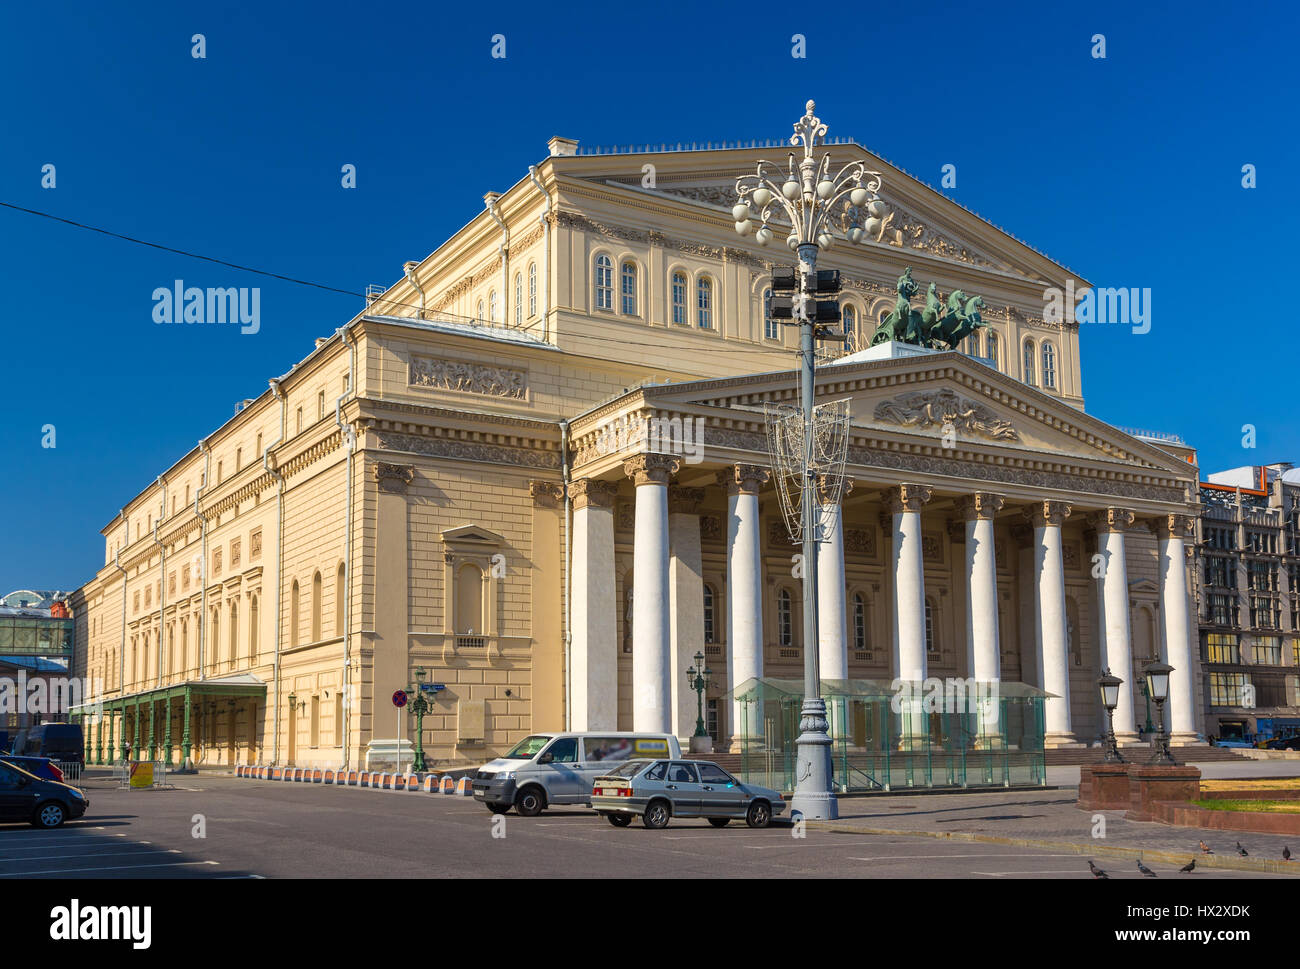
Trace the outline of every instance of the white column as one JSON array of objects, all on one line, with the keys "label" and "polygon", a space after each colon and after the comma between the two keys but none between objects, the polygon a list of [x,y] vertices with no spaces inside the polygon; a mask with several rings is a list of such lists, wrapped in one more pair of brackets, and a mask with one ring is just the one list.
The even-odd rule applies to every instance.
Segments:
[{"label": "white column", "polygon": [[[827,538],[818,549],[818,624],[819,670],[821,679],[843,680],[848,678],[846,594],[843,511],[840,503],[823,502],[822,519],[828,530]],[[852,489],[852,482],[846,482],[845,495]]]},{"label": "white column", "polygon": [[885,505],[892,519],[892,545],[894,608],[893,627],[893,662],[895,678],[910,684],[909,700],[903,707],[899,724],[899,746],[906,749],[924,741],[929,736],[928,717],[922,708],[923,684],[927,674],[924,572],[922,542],[921,509],[931,496],[932,488],[903,483],[885,492]]},{"label": "white column", "polygon": [[885,504],[892,517],[892,544],[894,605],[893,638],[893,663],[895,675],[903,680],[922,681],[926,678],[925,607],[924,572],[922,549],[921,509],[931,496],[932,488],[904,483],[887,491]]},{"label": "white column", "polygon": [[[729,691],[763,674],[762,580],[761,539],[759,520],[759,491],[769,478],[768,470],[753,465],[737,465],[718,473],[718,482],[728,488],[727,545],[727,595],[728,621],[726,633],[728,654],[727,673]],[[740,750],[746,742],[761,741],[763,733],[763,712],[760,704],[751,704],[747,712],[741,702],[732,703],[730,731],[733,751]]]},{"label": "white column", "polygon": [[1024,510],[1034,528],[1034,570],[1037,577],[1035,644],[1042,689],[1054,695],[1046,700],[1046,746],[1064,746],[1078,743],[1071,730],[1068,645],[1062,552],[1061,524],[1070,514],[1070,505],[1057,501],[1043,501]]},{"label": "white column", "polygon": [[695,730],[697,718],[697,698],[687,681],[686,672],[695,662],[695,654],[704,652],[704,614],[699,507],[704,497],[704,489],[669,486],[668,493],[669,566],[669,591],[672,722],[685,750]]},{"label": "white column", "polygon": [[572,624],[571,723],[574,730],[617,730],[617,686],[616,601],[613,512],[616,489],[615,483],[581,478],[570,485],[573,502]]},{"label": "white column", "polygon": [[1109,508],[1089,518],[1098,535],[1098,552],[1102,556],[1101,593],[1099,597],[1102,632],[1101,655],[1103,669],[1125,681],[1119,692],[1118,704],[1113,715],[1113,728],[1118,744],[1137,744],[1139,739],[1136,725],[1134,690],[1130,619],[1129,586],[1127,573],[1125,531],[1134,521],[1134,512],[1119,508]]},{"label": "white column", "polygon": [[994,518],[1004,505],[1004,496],[983,492],[978,492],[957,501],[956,508],[965,525],[966,635],[968,677],[976,681],[978,745],[1001,743],[1003,733],[1000,717],[1001,710],[996,685],[1000,680],[1000,637],[998,619],[998,596],[994,533]]},{"label": "white column", "polygon": [[1162,650],[1164,661],[1173,668],[1169,682],[1169,696],[1165,709],[1166,723],[1171,735],[1171,743],[1182,744],[1198,743],[1202,739],[1196,728],[1196,716],[1194,682],[1194,655],[1192,646],[1186,570],[1185,537],[1190,533],[1193,523],[1191,515],[1163,515],[1155,522],[1159,543],[1160,608],[1164,618]]},{"label": "white column", "polygon": [[634,480],[636,488],[634,546],[633,637],[633,730],[673,732],[672,718],[669,601],[669,546],[667,492],[668,478],[680,466],[677,460],[661,454],[641,454],[624,463],[625,473]]}]

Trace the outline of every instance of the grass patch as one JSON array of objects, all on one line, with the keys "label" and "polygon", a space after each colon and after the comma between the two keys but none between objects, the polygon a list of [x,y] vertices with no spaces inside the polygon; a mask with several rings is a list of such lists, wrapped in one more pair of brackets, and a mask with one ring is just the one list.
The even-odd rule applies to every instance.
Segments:
[{"label": "grass patch", "polygon": [[1300,802],[1288,801],[1208,799],[1190,802],[1196,806],[1207,810],[1267,813],[1300,813]]},{"label": "grass patch", "polygon": [[1300,777],[1296,778],[1279,778],[1251,780],[1247,779],[1227,779],[1201,780],[1200,787],[1201,791],[1245,790],[1258,791],[1281,790],[1300,790]]}]

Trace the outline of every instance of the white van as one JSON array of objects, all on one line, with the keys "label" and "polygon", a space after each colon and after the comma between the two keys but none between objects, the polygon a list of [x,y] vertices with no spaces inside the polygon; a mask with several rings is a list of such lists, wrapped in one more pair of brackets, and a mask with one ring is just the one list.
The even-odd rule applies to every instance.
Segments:
[{"label": "white van", "polygon": [[475,773],[472,784],[474,797],[487,805],[494,814],[505,814],[513,806],[521,816],[537,816],[550,804],[570,804],[589,805],[594,778],[608,771],[610,765],[634,759],[677,759],[681,757],[680,741],[672,734],[608,731],[541,733],[528,736],[502,757],[487,763]]}]

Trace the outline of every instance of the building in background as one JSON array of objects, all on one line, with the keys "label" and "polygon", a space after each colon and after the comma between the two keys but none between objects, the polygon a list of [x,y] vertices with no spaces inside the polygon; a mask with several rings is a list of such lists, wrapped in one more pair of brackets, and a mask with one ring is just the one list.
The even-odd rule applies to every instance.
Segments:
[{"label": "building in background", "polygon": [[[44,722],[66,719],[69,678],[74,652],[74,622],[68,607],[67,594],[56,591],[17,590],[0,599],[0,730],[11,734],[16,729]],[[78,692],[73,699],[81,700]]]},{"label": "building in background", "polygon": [[1260,741],[1300,733],[1300,470],[1287,462],[1263,466],[1246,466],[1211,474],[1199,485],[1203,507],[1197,533],[1198,564],[1197,572],[1201,659],[1205,671],[1206,731],[1224,740]]}]

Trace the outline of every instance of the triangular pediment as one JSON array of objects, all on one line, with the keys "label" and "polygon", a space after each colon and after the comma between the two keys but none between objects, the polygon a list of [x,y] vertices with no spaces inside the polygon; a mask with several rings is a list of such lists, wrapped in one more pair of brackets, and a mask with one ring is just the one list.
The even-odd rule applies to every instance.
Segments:
[{"label": "triangular pediment", "polygon": [[[957,453],[974,451],[1018,461],[1123,468],[1127,474],[1144,470],[1163,479],[1174,477],[1195,482],[1195,466],[961,353],[950,351],[818,367],[818,403],[848,398],[853,437],[865,447]],[[747,423],[761,427],[765,405],[798,404],[798,386],[795,373],[771,373],[641,389],[648,403],[658,410],[678,410],[703,416],[706,430]]]},{"label": "triangular pediment", "polygon": [[[856,247],[866,261],[921,265],[932,259],[1060,286],[1078,275],[1015,236],[854,142],[826,146],[837,167],[857,160],[883,177],[879,196],[888,211],[879,238]],[[736,200],[736,178],[753,172],[761,159],[783,164],[787,146],[741,147],[731,144],[645,151],[622,151],[605,155],[581,155],[560,160],[564,173],[595,186],[712,209],[709,219],[728,223]],[[769,243],[770,259],[782,259],[785,249]],[[771,223],[779,238],[784,236],[779,218]],[[739,244],[759,252],[750,238]],[[646,177],[647,165],[653,170],[653,178]]]},{"label": "triangular pediment", "polygon": [[445,544],[457,545],[469,547],[479,546],[484,547],[497,547],[504,544],[502,537],[476,524],[468,524],[445,530],[441,534],[442,539]]}]

